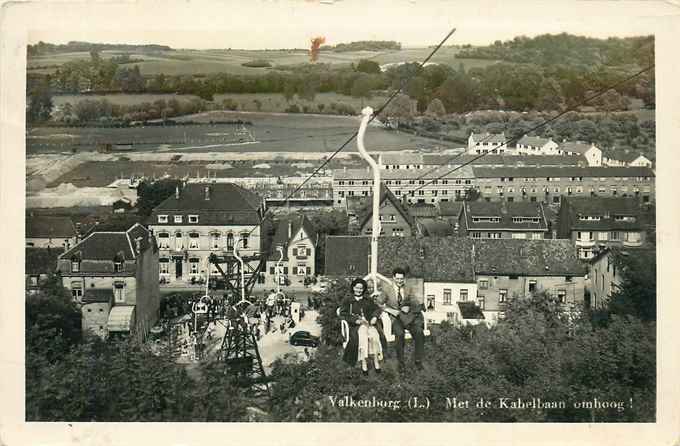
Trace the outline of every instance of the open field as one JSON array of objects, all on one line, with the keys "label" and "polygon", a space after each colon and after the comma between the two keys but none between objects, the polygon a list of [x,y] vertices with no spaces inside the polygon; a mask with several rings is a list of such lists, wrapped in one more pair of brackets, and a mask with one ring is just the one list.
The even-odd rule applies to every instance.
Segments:
[{"label": "open field", "polygon": [[[95,150],[98,144],[132,144],[133,151],[182,152],[333,152],[358,130],[359,117],[317,115],[233,112],[223,111],[206,113],[179,118],[178,120],[204,121],[205,125],[177,126],[161,126],[122,128],[34,127],[27,131],[27,154],[91,151]],[[452,144],[391,130],[375,125],[370,128],[366,136],[366,147],[372,151],[392,151],[408,149],[438,150],[452,148]],[[231,124],[209,124],[210,121],[240,120],[253,124],[245,126],[253,137],[239,133],[239,127]],[[346,152],[356,152],[356,143],[352,142],[346,146]]]},{"label": "open field", "polygon": [[[309,53],[305,50],[282,50],[278,51],[234,50],[187,50],[165,51],[151,54],[147,53],[130,53],[130,57],[144,60],[130,65],[138,65],[143,75],[151,76],[161,73],[172,75],[210,74],[226,72],[234,74],[263,74],[272,68],[263,68],[243,67],[243,63],[260,59],[269,61],[274,66],[309,63]],[[347,65],[362,59],[371,59],[381,64],[399,62],[420,62],[431,52],[431,48],[405,48],[398,51],[366,51],[342,52],[322,51],[317,62],[338,65]],[[63,64],[69,61],[87,59],[91,56],[87,52],[75,52],[32,57],[28,60],[28,68]],[[455,55],[459,50],[455,48],[447,47],[442,49],[433,57],[432,62],[446,64],[457,67],[462,63],[467,68],[492,64],[495,61],[468,59],[456,59]],[[103,51],[100,55],[106,59],[123,53],[120,51]],[[55,67],[33,71],[46,73],[53,72]]]}]

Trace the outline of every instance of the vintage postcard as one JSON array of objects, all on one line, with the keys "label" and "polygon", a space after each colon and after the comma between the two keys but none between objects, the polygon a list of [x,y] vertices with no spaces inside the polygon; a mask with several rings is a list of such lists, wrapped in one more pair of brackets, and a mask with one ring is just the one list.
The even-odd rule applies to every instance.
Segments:
[{"label": "vintage postcard", "polygon": [[376,0],[261,0],[214,2],[32,2],[3,4],[1,22],[0,146],[3,212],[8,249],[2,261],[3,398],[0,434],[3,444],[130,443],[204,444],[227,438],[257,444],[308,444],[350,442],[358,444],[528,443],[554,444],[677,444],[680,440],[676,352],[678,213],[675,144],[679,122],[675,32],[680,8],[675,2]]}]

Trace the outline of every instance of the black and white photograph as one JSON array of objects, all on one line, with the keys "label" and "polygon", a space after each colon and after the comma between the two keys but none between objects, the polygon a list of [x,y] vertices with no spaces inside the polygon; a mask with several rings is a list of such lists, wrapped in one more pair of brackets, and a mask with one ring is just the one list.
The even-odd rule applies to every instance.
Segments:
[{"label": "black and white photograph", "polygon": [[[430,444],[453,441],[456,425],[468,433],[496,425],[499,430],[465,440],[474,445],[501,440],[509,426],[562,427],[540,443],[606,444],[633,441],[622,434],[584,436],[592,428],[622,429],[668,442],[680,441],[676,403],[664,391],[677,377],[673,264],[678,242],[676,182],[677,93],[673,88],[673,32],[680,6],[672,1],[457,2],[452,0],[260,0],[224,2],[112,3],[4,3],[2,50],[16,65],[2,67],[2,128],[3,212],[13,219],[6,232],[16,249],[4,259],[12,286],[2,297],[3,341],[18,352],[2,362],[18,396],[2,404],[10,431],[86,429],[60,442],[111,443],[127,425],[142,429],[163,422],[176,431],[244,427],[242,440],[257,444],[314,444],[353,439],[350,430],[372,432],[355,444],[381,444],[380,433],[397,426],[383,441],[419,445],[419,430],[438,429]],[[335,434],[303,433],[318,423],[349,423]],[[88,429],[123,422],[103,439]],[[163,442],[194,444],[186,432]]]}]

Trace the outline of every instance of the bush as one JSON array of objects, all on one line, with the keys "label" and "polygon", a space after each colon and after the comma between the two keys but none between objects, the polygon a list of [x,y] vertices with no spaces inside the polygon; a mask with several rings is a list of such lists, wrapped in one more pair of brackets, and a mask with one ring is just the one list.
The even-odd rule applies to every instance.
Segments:
[{"label": "bush", "polygon": [[247,62],[242,64],[242,66],[246,67],[257,68],[268,68],[272,67],[271,63],[270,62],[266,60],[258,59],[259,60],[255,60]]}]

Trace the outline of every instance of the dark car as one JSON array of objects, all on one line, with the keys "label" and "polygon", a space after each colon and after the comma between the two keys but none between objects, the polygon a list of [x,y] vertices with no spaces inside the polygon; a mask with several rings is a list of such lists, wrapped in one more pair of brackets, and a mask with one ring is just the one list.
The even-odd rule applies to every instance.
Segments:
[{"label": "dark car", "polygon": [[298,331],[291,335],[289,341],[291,345],[296,346],[305,346],[318,347],[320,342],[319,337],[311,335],[308,331]]}]

